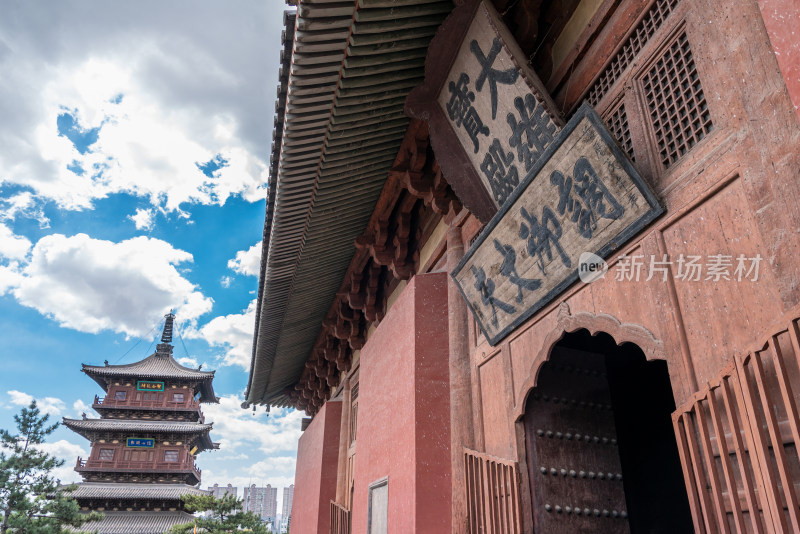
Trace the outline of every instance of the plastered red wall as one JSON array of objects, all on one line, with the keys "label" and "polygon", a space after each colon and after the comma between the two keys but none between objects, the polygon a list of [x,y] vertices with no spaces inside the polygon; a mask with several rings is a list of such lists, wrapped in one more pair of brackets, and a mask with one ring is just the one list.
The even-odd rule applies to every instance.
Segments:
[{"label": "plastered red wall", "polygon": [[369,484],[388,476],[388,524],[390,533],[435,533],[450,532],[450,462],[447,279],[445,273],[415,275],[362,350],[359,377],[359,412],[357,429],[352,516],[352,534],[365,534],[367,530]]},{"label": "plastered red wall", "polygon": [[772,45],[780,68],[785,80],[789,93],[798,116],[800,119],[800,4],[795,0],[757,0]]},{"label": "plastered red wall", "polygon": [[329,532],[330,522],[330,501],[335,499],[337,475],[338,447],[342,403],[338,401],[328,401],[320,410],[299,439],[294,494],[292,508],[292,519],[291,530],[293,534],[313,534]]}]

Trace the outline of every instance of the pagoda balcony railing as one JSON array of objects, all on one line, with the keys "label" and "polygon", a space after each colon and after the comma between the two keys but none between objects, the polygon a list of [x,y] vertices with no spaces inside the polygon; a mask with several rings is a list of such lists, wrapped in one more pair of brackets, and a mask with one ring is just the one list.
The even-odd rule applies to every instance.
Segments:
[{"label": "pagoda balcony railing", "polygon": [[99,472],[105,471],[122,472],[191,472],[200,480],[202,470],[192,463],[154,461],[117,461],[85,460],[78,456],[75,468],[76,472],[88,472],[92,471]]},{"label": "pagoda balcony railing", "polygon": [[192,398],[182,402],[176,402],[164,397],[161,401],[156,400],[130,399],[121,400],[111,397],[100,397],[96,395],[93,404],[93,408],[102,407],[106,408],[111,407],[131,408],[164,409],[186,411],[196,411],[200,410],[200,404]]}]

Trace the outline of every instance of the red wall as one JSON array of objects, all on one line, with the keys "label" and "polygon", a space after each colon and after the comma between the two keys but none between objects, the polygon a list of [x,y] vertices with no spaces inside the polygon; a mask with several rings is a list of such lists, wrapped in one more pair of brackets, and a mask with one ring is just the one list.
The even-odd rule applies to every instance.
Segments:
[{"label": "red wall", "polygon": [[784,77],[791,99],[799,118],[800,118],[800,4],[795,0],[757,0],[780,68]]},{"label": "red wall", "polygon": [[450,532],[450,461],[447,278],[445,273],[415,275],[361,351],[359,378],[359,405],[354,474],[354,495],[352,509],[352,534],[367,533],[368,486],[376,481],[388,476],[388,524],[390,533],[435,533]]},{"label": "red wall", "polygon": [[325,403],[299,439],[295,480],[295,488],[292,507],[292,519],[291,530],[292,534],[313,534],[329,532],[330,520],[330,501],[335,499],[337,475],[338,451],[341,411],[342,407],[340,401]]}]

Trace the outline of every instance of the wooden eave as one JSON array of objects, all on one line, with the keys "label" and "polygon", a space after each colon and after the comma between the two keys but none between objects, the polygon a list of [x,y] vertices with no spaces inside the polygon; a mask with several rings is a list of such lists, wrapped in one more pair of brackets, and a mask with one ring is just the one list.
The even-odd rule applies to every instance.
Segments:
[{"label": "wooden eave", "polygon": [[452,2],[427,0],[360,0],[356,3],[319,1],[302,3],[294,20],[287,19],[286,38],[292,37],[291,47],[284,43],[281,86],[276,127],[262,254],[262,262],[250,378],[245,396],[248,404],[290,405],[284,391],[298,380],[354,252],[354,241],[365,229],[409,124],[402,112],[407,93],[422,81],[424,57],[431,37],[452,8]]}]

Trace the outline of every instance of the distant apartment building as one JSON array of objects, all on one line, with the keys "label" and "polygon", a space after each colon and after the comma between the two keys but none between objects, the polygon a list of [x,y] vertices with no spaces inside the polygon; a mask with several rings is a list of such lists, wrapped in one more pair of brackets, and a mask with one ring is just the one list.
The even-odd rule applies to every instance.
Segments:
[{"label": "distant apartment building", "polygon": [[230,483],[226,486],[221,486],[215,483],[212,487],[208,487],[208,491],[210,491],[215,498],[221,498],[227,494],[238,497],[238,487],[233,487]]},{"label": "distant apartment building", "polygon": [[244,487],[243,500],[243,511],[247,512],[251,512],[260,517],[264,521],[275,523],[277,512],[277,489],[268,484],[264,487],[258,487],[254,484],[249,487]]},{"label": "distant apartment building", "polygon": [[290,485],[290,486],[283,488],[282,513],[281,515],[282,523],[287,523],[292,511],[292,503],[294,491],[294,484]]}]

